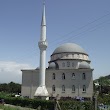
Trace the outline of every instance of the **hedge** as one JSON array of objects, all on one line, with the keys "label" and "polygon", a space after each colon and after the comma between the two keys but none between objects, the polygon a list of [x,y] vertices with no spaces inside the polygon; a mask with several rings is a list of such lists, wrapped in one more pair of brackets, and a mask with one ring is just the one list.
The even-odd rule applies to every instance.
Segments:
[{"label": "hedge", "polygon": [[60,105],[62,109],[63,110],[94,110],[94,107],[92,102],[91,101],[87,102],[71,101],[60,101]]},{"label": "hedge", "polygon": [[36,108],[41,107],[41,110],[45,110],[46,109],[50,110],[54,110],[54,101],[47,101],[43,100],[31,99],[21,98],[9,97],[5,98],[7,97],[0,97],[0,99],[4,99],[6,104],[9,104],[23,107]]},{"label": "hedge", "polygon": [[[51,100],[47,101],[45,100],[31,99],[21,98],[9,97],[5,97],[1,96],[3,97],[0,96],[0,99],[4,99],[5,101],[5,103],[9,104],[23,107],[27,107],[37,109],[35,108],[41,107],[41,110],[54,110],[55,104],[56,102]],[[59,101],[59,103],[61,107],[62,110],[94,110],[93,105],[91,101],[87,102],[72,101]]]}]

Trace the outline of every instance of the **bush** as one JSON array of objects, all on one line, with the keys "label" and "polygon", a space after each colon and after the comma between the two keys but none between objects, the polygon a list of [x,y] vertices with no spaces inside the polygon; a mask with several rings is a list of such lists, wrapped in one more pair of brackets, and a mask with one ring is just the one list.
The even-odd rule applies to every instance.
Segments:
[{"label": "bush", "polygon": [[0,97],[0,99],[4,99],[5,101],[5,103],[18,106],[25,107],[34,108],[38,108],[40,105],[41,109],[41,110],[50,109],[48,110],[53,110],[54,108],[54,102],[52,101],[39,100],[35,99],[28,99],[22,98],[8,97]]},{"label": "bush", "polygon": [[63,110],[69,110],[67,109],[76,110],[94,110],[92,102],[88,101],[90,102],[86,102],[72,101],[62,101],[61,100],[60,105]]},{"label": "bush", "polygon": [[[5,101],[5,103],[13,105],[15,105],[23,107],[27,107],[36,109],[36,108],[40,107],[41,109],[42,110],[54,110],[55,102],[55,101],[50,100],[48,101],[44,100],[32,99],[20,98],[10,97],[6,97],[2,95],[2,97],[0,94],[0,99],[4,99]],[[59,101],[59,103],[61,107],[62,110],[70,110],[68,109],[75,110],[73,109],[78,110],[94,110],[93,107],[93,105],[91,101],[86,102],[72,101]]]}]

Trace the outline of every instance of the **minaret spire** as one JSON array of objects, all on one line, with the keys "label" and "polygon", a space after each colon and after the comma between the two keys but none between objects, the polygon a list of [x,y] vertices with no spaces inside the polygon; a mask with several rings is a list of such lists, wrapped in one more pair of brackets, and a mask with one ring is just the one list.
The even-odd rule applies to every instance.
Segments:
[{"label": "minaret spire", "polygon": [[41,26],[45,26],[46,25],[46,21],[45,10],[45,0],[43,2],[43,10],[42,17]]},{"label": "minaret spire", "polygon": [[45,41],[46,39],[46,21],[45,8],[45,1],[43,1],[43,10],[42,15],[41,28],[41,35],[40,40]]},{"label": "minaret spire", "polygon": [[45,1],[43,1],[43,9],[42,16],[41,27],[41,31],[40,42],[39,40],[38,44],[40,51],[40,61],[39,76],[39,86],[36,91],[34,96],[37,97],[38,96],[43,97],[47,97],[48,96],[48,92],[45,85],[45,71],[46,57],[46,50],[47,46],[46,35],[46,23],[45,8]]}]

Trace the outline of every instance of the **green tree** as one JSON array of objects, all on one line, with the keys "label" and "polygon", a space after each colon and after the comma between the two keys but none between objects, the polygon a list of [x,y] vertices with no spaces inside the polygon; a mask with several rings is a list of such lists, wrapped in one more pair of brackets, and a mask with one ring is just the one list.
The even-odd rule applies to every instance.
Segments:
[{"label": "green tree", "polygon": [[16,94],[21,92],[21,85],[17,83],[11,82],[7,84],[6,83],[0,84],[0,92],[5,92],[12,93],[16,93]]}]

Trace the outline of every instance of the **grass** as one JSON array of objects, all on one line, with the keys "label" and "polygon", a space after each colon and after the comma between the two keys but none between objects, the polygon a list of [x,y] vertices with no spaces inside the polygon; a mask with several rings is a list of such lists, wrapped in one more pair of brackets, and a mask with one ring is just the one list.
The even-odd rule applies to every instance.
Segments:
[{"label": "grass", "polygon": [[1,109],[6,110],[21,110],[18,108],[10,107],[8,106],[0,105],[0,109],[3,110]]},{"label": "grass", "polygon": [[8,107],[5,103],[5,105],[0,104],[0,110],[33,110],[35,109],[27,108],[23,108],[18,106],[8,105]]}]

